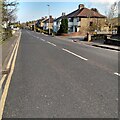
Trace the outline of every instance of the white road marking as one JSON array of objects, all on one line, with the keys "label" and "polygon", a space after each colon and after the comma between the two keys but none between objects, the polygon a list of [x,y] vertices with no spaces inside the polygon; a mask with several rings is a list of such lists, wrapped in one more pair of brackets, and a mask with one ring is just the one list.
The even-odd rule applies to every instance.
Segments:
[{"label": "white road marking", "polygon": [[44,39],[40,38],[42,41],[46,41]]},{"label": "white road marking", "polygon": [[116,72],[114,74],[118,76],[120,76],[120,74]]},{"label": "white road marking", "polygon": [[74,53],[66,49],[62,48],[62,50],[63,50],[79,58],[86,61],[89,60],[85,58]]},{"label": "white road marking", "polygon": [[11,81],[12,75],[14,71],[15,64],[18,50],[19,45],[21,36],[21,33],[20,36],[17,42],[17,46],[13,60],[10,72],[7,78],[6,82],[3,93],[1,97],[0,104],[0,120],[2,119],[2,116],[4,108],[7,95],[9,87]]},{"label": "white road marking", "polygon": [[46,36],[47,36],[49,35],[43,34]]},{"label": "white road marking", "polygon": [[50,44],[52,44],[50,45],[57,46],[55,44],[48,41],[46,42]]},{"label": "white road marking", "polygon": [[37,32],[36,32],[36,34],[41,34]]},{"label": "white road marking", "polygon": [[36,36],[32,35],[33,37],[38,38]]}]

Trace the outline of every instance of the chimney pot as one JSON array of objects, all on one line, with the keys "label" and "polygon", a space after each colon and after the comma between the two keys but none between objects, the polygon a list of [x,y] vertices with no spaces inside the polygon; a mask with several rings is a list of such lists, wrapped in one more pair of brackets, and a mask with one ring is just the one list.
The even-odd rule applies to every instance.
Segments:
[{"label": "chimney pot", "polygon": [[65,13],[63,11],[62,16],[65,16]]},{"label": "chimney pot", "polygon": [[84,4],[79,4],[78,9],[80,9],[84,8]]}]

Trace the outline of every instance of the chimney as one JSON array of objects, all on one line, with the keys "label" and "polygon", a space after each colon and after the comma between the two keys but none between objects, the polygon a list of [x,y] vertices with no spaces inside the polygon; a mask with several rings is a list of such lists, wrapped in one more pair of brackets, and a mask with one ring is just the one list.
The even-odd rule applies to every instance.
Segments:
[{"label": "chimney", "polygon": [[65,16],[65,13],[63,11],[62,16]]},{"label": "chimney", "polygon": [[80,9],[84,8],[84,4],[79,4],[78,9]]}]

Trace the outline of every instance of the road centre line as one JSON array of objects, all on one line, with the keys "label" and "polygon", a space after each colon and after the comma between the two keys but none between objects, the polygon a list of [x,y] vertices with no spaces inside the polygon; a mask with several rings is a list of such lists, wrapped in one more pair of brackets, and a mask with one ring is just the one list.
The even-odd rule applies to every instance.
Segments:
[{"label": "road centre line", "polygon": [[120,76],[120,74],[116,72],[114,74],[118,76]]},{"label": "road centre line", "polygon": [[16,48],[13,60],[11,67],[10,72],[7,78],[6,83],[4,88],[3,93],[1,97],[0,104],[0,120],[2,119],[2,115],[4,110],[5,102],[7,97],[9,86],[11,81],[12,75],[14,71],[16,59],[17,58],[17,54],[19,46],[21,35],[20,33],[20,36],[17,42],[17,48]]},{"label": "road centre line", "polygon": [[74,53],[66,49],[62,48],[62,50],[63,50],[79,58],[86,61],[89,60],[85,58]]},{"label": "road centre line", "polygon": [[35,37],[38,38],[39,40],[39,37]]},{"label": "road centre line", "polygon": [[43,34],[46,36],[47,36],[49,35]]},{"label": "road centre line", "polygon": [[42,41],[46,41],[44,39],[40,38]]},{"label": "road centre line", "polygon": [[50,45],[57,46],[55,44],[48,41],[46,42],[50,44],[52,44]]}]

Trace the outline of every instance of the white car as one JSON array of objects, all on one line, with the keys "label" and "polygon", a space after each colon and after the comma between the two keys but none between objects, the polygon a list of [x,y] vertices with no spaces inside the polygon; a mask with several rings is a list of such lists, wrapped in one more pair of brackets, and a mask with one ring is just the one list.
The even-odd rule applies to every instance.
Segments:
[{"label": "white car", "polygon": [[19,27],[13,27],[14,32],[15,31],[18,31],[19,29]]}]

